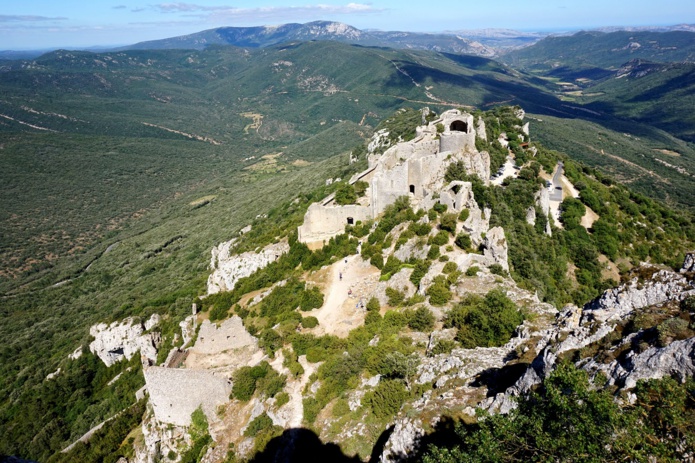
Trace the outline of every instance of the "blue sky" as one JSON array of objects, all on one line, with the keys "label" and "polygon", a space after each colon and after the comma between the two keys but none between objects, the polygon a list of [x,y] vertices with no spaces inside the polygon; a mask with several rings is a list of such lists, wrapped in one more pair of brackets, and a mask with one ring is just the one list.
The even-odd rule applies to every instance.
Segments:
[{"label": "blue sky", "polygon": [[695,22],[695,2],[691,0],[513,0],[441,0],[437,2],[405,0],[342,1],[322,0],[271,0],[249,1],[204,0],[187,2],[158,2],[119,0],[110,1],[96,0],[3,0],[0,5],[0,49],[22,49],[122,45],[185,34],[222,26],[272,25],[293,22],[307,22],[320,19],[340,21],[362,29],[401,30],[426,32],[486,28],[507,28],[536,31],[560,31],[609,26],[669,25]]}]

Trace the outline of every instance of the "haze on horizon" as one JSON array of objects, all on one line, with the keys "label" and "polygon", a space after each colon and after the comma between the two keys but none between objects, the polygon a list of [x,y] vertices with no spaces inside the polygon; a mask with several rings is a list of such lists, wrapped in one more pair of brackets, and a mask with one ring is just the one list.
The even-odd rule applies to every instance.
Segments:
[{"label": "haze on horizon", "polygon": [[630,7],[600,0],[585,0],[581,2],[562,0],[552,2],[536,0],[493,0],[485,2],[443,0],[433,5],[411,0],[338,1],[334,0],[298,4],[287,0],[266,0],[260,5],[250,0],[201,0],[196,3],[172,2],[152,4],[139,0],[122,0],[86,2],[75,0],[30,0],[26,2],[7,2],[0,7],[0,49],[9,50],[45,49],[69,47],[117,46],[187,34],[218,27],[273,25],[295,22],[302,23],[318,20],[339,21],[361,29],[396,30],[418,32],[434,32],[491,28],[554,32],[617,26],[663,26],[695,22],[695,3],[690,0],[664,0],[658,3],[648,0],[632,0]]}]

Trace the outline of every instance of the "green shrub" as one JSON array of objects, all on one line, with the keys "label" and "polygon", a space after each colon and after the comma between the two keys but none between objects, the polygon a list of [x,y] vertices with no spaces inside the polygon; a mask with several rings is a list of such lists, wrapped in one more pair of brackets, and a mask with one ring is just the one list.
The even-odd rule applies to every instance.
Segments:
[{"label": "green shrub", "polygon": [[437,342],[430,352],[430,355],[448,354],[457,346],[456,342],[452,340],[442,339]]},{"label": "green shrub", "polygon": [[407,319],[404,314],[393,310],[389,310],[384,314],[383,321],[383,325],[387,327],[391,327],[398,328],[406,326],[407,322]]},{"label": "green shrub", "polygon": [[370,298],[366,305],[366,310],[369,311],[378,311],[380,308],[379,298],[373,297],[371,298]]},{"label": "green shrub", "polygon": [[244,432],[244,435],[248,437],[254,437],[265,430],[269,429],[273,426],[273,422],[266,412],[264,412],[258,416],[251,421]]},{"label": "green shrub", "polygon": [[429,234],[432,228],[432,226],[428,223],[413,222],[409,225],[408,230],[418,236],[425,236]]},{"label": "green shrub", "polygon": [[365,317],[365,325],[369,325],[377,323],[379,323],[382,319],[381,315],[380,315],[378,310],[374,310],[368,312]]},{"label": "green shrub", "polygon": [[391,287],[387,287],[385,290],[386,295],[388,298],[388,304],[393,307],[396,307],[402,304],[405,298],[405,296],[403,292]]},{"label": "green shrub", "polygon": [[216,305],[210,310],[210,316],[209,314],[210,321],[214,321],[221,320],[227,318],[229,307],[225,307],[224,305]]},{"label": "green shrub", "polygon": [[436,210],[432,209],[430,209],[427,213],[428,219],[432,222],[433,222],[437,219],[438,215]]},{"label": "green shrub", "polygon": [[289,349],[283,349],[283,366],[288,369],[293,377],[296,378],[304,374],[304,369],[300,363],[298,362],[298,358],[296,353]]},{"label": "green shrub", "polygon": [[278,409],[290,402],[290,397],[288,393],[283,391],[283,392],[278,393],[275,397],[275,405]]},{"label": "green shrub", "polygon": [[436,212],[440,214],[444,213],[447,209],[447,205],[437,202],[433,207],[433,208]]},{"label": "green shrub", "polygon": [[446,213],[442,215],[440,222],[440,226],[439,224],[440,229],[448,232],[453,235],[456,233],[457,223],[458,218],[457,214],[453,213]]},{"label": "green shrub", "polygon": [[437,259],[440,255],[440,250],[439,246],[435,245],[431,245],[427,255],[427,259],[429,260],[433,260]]},{"label": "green shrub", "polygon": [[470,250],[472,245],[472,243],[471,239],[469,235],[465,233],[460,233],[460,234],[456,236],[455,243],[458,247],[464,250]]},{"label": "green shrub", "polygon": [[317,347],[312,347],[307,350],[306,354],[306,358],[308,362],[313,363],[317,363],[325,360],[327,356],[326,350],[322,347],[316,346]]},{"label": "green shrub", "polygon": [[491,273],[502,276],[506,276],[506,272],[503,267],[499,264],[496,263],[491,265],[487,268],[489,269]]},{"label": "green shrub", "polygon": [[233,377],[232,396],[237,399],[245,402],[251,399],[256,389],[256,380],[251,373],[252,368],[247,366],[242,367],[234,373]]},{"label": "green shrub", "polygon": [[379,253],[373,255],[370,260],[370,264],[377,268],[378,269],[382,269],[384,265],[384,261],[383,256]]},{"label": "green shrub", "polygon": [[304,311],[308,311],[319,308],[323,305],[324,301],[324,297],[322,293],[318,287],[313,287],[303,292],[302,297],[300,304],[300,309]]},{"label": "green shrub", "polygon": [[443,230],[440,230],[436,235],[432,237],[428,240],[428,244],[440,246],[445,245],[449,242],[449,233]]},{"label": "green shrub", "polygon": [[469,218],[470,214],[470,210],[468,209],[462,209],[458,217],[458,220],[462,222],[464,222]]},{"label": "green shrub", "polygon": [[436,279],[434,283],[427,289],[426,293],[429,298],[430,304],[437,306],[441,306],[444,305],[450,301],[452,297],[452,294],[447,285],[446,281],[441,279]]},{"label": "green shrub", "polygon": [[456,307],[449,312],[445,321],[445,326],[458,328],[456,339],[466,348],[473,348],[477,346],[488,347],[500,346],[508,342],[515,330],[524,320],[523,314],[519,312],[513,301],[500,289],[496,289],[489,292],[484,298],[476,295],[470,294]]},{"label": "green shrub", "polygon": [[365,394],[365,401],[370,407],[375,416],[380,419],[390,418],[398,412],[403,404],[407,399],[409,395],[402,381],[396,380],[386,380],[380,382],[373,391],[370,391]]},{"label": "green shrub", "polygon": [[476,276],[480,269],[478,266],[471,266],[466,270],[465,275],[470,277],[475,276]]},{"label": "green shrub", "polygon": [[349,404],[347,400],[343,398],[337,399],[332,408],[332,412],[335,417],[340,417],[345,415],[350,412]]},{"label": "green shrub", "polygon": [[387,275],[391,275],[397,272],[400,268],[403,263],[399,259],[392,255],[393,256],[389,256],[386,262],[381,269],[381,276]]},{"label": "green shrub", "polygon": [[452,272],[446,277],[446,285],[449,287],[457,284],[462,274],[462,272],[458,270],[456,270]]},{"label": "green shrub", "polygon": [[415,310],[413,314],[410,318],[408,322],[408,326],[412,329],[418,331],[426,331],[431,330],[434,326],[435,319],[434,315],[430,310],[425,307],[420,307]]},{"label": "green shrub", "polygon": [[457,264],[454,262],[447,262],[443,268],[442,272],[446,274],[448,274],[452,272],[457,270],[458,268]]},{"label": "green shrub", "polygon": [[335,202],[340,205],[344,205],[355,204],[357,200],[358,196],[354,186],[347,183],[341,183],[338,187],[335,192]]},{"label": "green shrub", "polygon": [[304,328],[310,329],[315,327],[318,326],[319,322],[317,318],[312,316],[308,316],[310,317],[303,317],[301,323]]},{"label": "green shrub", "polygon": [[410,277],[410,281],[417,287],[422,279],[427,273],[429,269],[430,265],[429,261],[418,260],[412,272]]}]

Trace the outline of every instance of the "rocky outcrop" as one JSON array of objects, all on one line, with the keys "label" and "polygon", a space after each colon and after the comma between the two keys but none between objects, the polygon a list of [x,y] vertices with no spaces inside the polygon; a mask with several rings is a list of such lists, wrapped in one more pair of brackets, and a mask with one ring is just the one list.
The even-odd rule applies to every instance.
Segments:
[{"label": "rocky outcrop", "polygon": [[536,212],[535,207],[532,206],[527,209],[526,214],[526,222],[530,225],[535,225],[536,219]]},{"label": "rocky outcrop", "polygon": [[139,322],[132,318],[128,318],[120,322],[114,322],[109,325],[102,323],[90,327],[90,333],[95,339],[89,346],[91,352],[97,355],[108,367],[124,359],[131,359],[134,354],[139,351],[142,357],[152,364],[156,361],[158,347],[161,342],[161,334],[157,332],[144,333],[159,324],[159,316],[155,314],[144,323]]},{"label": "rocky outcrop", "polygon": [[[695,287],[684,276],[668,270],[659,270],[648,281],[641,281],[636,277],[624,284],[603,293],[600,297],[589,303],[584,307],[584,317],[586,321],[594,321],[605,322],[622,319],[632,313],[635,309],[650,306],[672,300],[680,300],[687,296],[695,293]],[[650,266],[642,266],[647,269]]]},{"label": "rocky outcrop", "polygon": [[418,421],[409,419],[396,422],[392,432],[386,444],[379,460],[382,463],[396,462],[404,460],[413,450],[417,441],[426,433]]},{"label": "rocky outcrop", "polygon": [[230,250],[236,240],[232,240],[221,244],[213,248],[211,252],[212,256],[210,266],[213,271],[208,280],[208,294],[214,294],[223,291],[231,291],[238,280],[242,278],[250,275],[274,261],[284,254],[289,251],[289,245],[285,242],[275,243],[267,246],[258,252],[247,252],[236,255],[230,255]]},{"label": "rocky outcrop", "polygon": [[695,252],[691,252],[686,254],[683,266],[680,270],[680,273],[690,273],[695,272]]},{"label": "rocky outcrop", "polygon": [[675,341],[663,348],[652,347],[643,352],[638,354],[632,351],[627,354],[626,358],[619,362],[615,360],[608,365],[600,365],[594,361],[583,368],[593,372],[602,371],[608,379],[608,385],[615,385],[628,389],[635,387],[639,380],[658,379],[668,376],[684,381],[688,377],[695,375],[695,337],[685,340]]},{"label": "rocky outcrop", "polygon": [[539,207],[541,212],[547,219],[546,228],[545,232],[548,236],[552,236],[552,232],[550,224],[551,218],[550,197],[549,192],[547,188],[542,188],[535,194],[535,204]]},{"label": "rocky outcrop", "polygon": [[[539,354],[518,381],[504,392],[482,402],[481,407],[493,412],[505,413],[515,407],[514,397],[526,393],[552,371],[559,355],[565,352],[581,349],[597,342],[615,330],[616,321],[625,320],[637,310],[670,301],[678,301],[695,294],[695,283],[686,279],[683,275],[667,270],[654,272],[652,277],[644,281],[635,278],[619,287],[607,290],[598,298],[588,303],[581,309],[569,305],[558,315],[555,325],[546,332],[537,343]],[[630,351],[619,361],[614,361],[609,364],[602,364],[593,359],[585,359],[583,368],[594,374],[601,370],[608,379],[608,384],[628,389],[634,387],[638,380],[675,376],[682,379],[695,373],[695,338],[682,341],[676,341],[663,348],[651,347],[641,353]],[[656,269],[643,263],[643,270]],[[622,341],[630,345],[631,340],[627,338]]]},{"label": "rocky outcrop", "polygon": [[476,124],[476,134],[478,138],[487,141],[487,136],[485,123],[481,117],[478,117]]},{"label": "rocky outcrop", "polygon": [[490,170],[490,154],[486,151],[473,151],[471,152],[466,152],[459,155],[457,159],[463,162],[466,169],[469,174],[476,174],[488,186],[491,173]]},{"label": "rocky outcrop", "polygon": [[496,263],[502,266],[505,271],[509,272],[508,255],[508,246],[504,232],[503,227],[494,227],[487,232],[485,239],[483,242],[484,251],[484,255],[492,259]]}]

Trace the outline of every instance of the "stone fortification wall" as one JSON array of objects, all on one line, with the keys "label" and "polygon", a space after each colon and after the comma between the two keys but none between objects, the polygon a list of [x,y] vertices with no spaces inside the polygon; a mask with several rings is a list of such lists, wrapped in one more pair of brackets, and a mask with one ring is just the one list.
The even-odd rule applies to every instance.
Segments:
[{"label": "stone fortification wall", "polygon": [[388,170],[378,170],[375,175],[372,181],[372,186],[371,211],[373,218],[382,213],[387,206],[393,203],[400,196],[407,195],[409,191],[409,171],[407,163],[401,163]]},{"label": "stone fortification wall", "polygon": [[289,251],[289,245],[285,242],[274,243],[265,247],[259,252],[247,252],[237,255],[230,255],[230,249],[236,240],[232,240],[221,244],[213,248],[211,252],[211,262],[210,266],[213,271],[208,279],[208,294],[214,294],[223,291],[231,291],[238,280],[252,274],[257,270],[266,266],[275,260],[281,255]]},{"label": "stone fortification wall", "polygon": [[216,420],[216,410],[218,406],[228,401],[232,384],[227,378],[202,370],[179,369],[158,367],[145,368],[144,373],[148,392],[155,416],[159,422],[171,424],[178,426],[189,426],[191,422],[191,414],[200,406],[210,422]]},{"label": "stone fortification wall", "polygon": [[469,134],[461,132],[443,132],[440,137],[440,141],[439,152],[471,151],[475,150],[475,133],[471,133]]},{"label": "stone fortification wall", "polygon": [[242,319],[236,315],[224,321],[219,327],[208,320],[202,322],[196,343],[192,349],[197,353],[204,354],[214,354],[228,350],[241,348],[246,346],[257,347],[258,343],[257,339],[249,334],[244,327]]},{"label": "stone fortification wall", "polygon": [[368,219],[372,218],[370,207],[358,205],[332,206],[324,206],[319,203],[314,203],[308,209],[305,215],[303,224],[298,228],[298,237],[299,241],[305,243],[326,241],[335,236],[344,232],[345,227],[348,223],[348,218],[352,218],[353,222],[370,220]]}]

